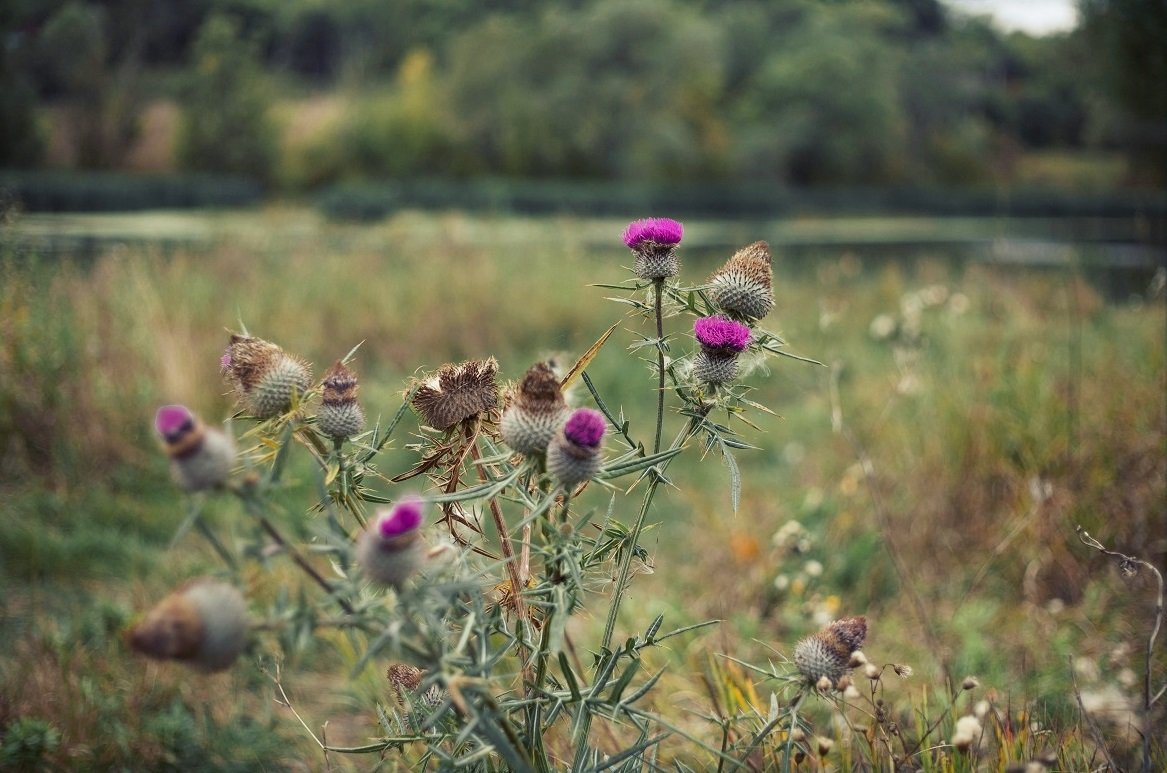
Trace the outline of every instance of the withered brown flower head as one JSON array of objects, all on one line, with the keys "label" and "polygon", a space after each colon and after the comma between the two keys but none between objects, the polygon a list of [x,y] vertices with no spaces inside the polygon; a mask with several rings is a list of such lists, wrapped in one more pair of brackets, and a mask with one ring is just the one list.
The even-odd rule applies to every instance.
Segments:
[{"label": "withered brown flower head", "polygon": [[719,269],[710,278],[710,297],[721,308],[741,315],[749,319],[759,319],[767,315],[774,306],[773,288],[773,275],[769,245],[764,241],[758,241],[739,250]]},{"label": "withered brown flower head", "polygon": [[355,373],[338,360],[324,375],[323,382],[323,402],[327,404],[339,404],[353,401],[357,399],[359,391],[359,384]]},{"label": "withered brown flower head", "polygon": [[262,339],[233,333],[228,347],[220,360],[221,370],[232,384],[244,404],[257,418],[270,418],[285,411],[296,397],[303,394],[311,384],[310,364],[296,356],[287,353],[277,345]]},{"label": "withered brown flower head", "polygon": [[805,681],[812,685],[824,679],[829,680],[830,684],[837,687],[840,679],[851,670],[851,655],[861,648],[866,636],[867,626],[865,617],[846,617],[833,622],[825,628],[799,642],[793,653],[794,663]]},{"label": "withered brown flower head", "polygon": [[558,378],[550,365],[540,361],[528,369],[519,385],[514,398],[516,403],[520,404],[527,410],[534,412],[559,411],[565,402]]},{"label": "withered brown flower head", "polygon": [[318,426],[323,433],[334,438],[348,438],[360,433],[365,425],[364,413],[357,400],[359,386],[356,374],[338,360],[325,374],[323,381],[322,405],[317,415]]},{"label": "withered brown flower head", "polygon": [[387,677],[394,689],[399,692],[403,689],[415,691],[420,684],[424,673],[418,667],[403,663],[396,663],[388,667]]},{"label": "withered brown flower head", "polygon": [[457,365],[449,364],[443,365],[436,373],[420,382],[417,386],[412,402],[413,407],[422,417],[426,425],[441,430],[446,430],[467,419],[494,410],[498,407],[498,389],[495,380],[498,368],[498,362],[492,357],[485,360],[470,360]]}]

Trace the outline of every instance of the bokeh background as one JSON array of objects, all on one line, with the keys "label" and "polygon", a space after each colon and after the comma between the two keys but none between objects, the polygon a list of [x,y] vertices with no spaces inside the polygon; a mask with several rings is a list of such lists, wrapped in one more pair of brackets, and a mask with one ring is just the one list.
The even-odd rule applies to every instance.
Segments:
[{"label": "bokeh background", "polygon": [[[675,626],[718,617],[720,626],[671,650],[657,709],[708,733],[695,713],[769,706],[769,689],[717,654],[765,663],[835,616],[867,614],[870,657],[914,667],[893,700],[909,719],[967,674],[1029,734],[1025,742],[1095,759],[1101,744],[1131,760],[1156,584],[1145,572],[1129,580],[1075,537],[1078,524],[1110,546],[1167,568],[1167,87],[1167,6],[1160,0],[1081,0],[1075,4],[916,0],[583,0],[117,1],[14,0],[0,10],[0,769],[320,769],[325,760],[255,665],[281,651],[274,637],[228,674],[205,678],[130,657],[120,635],[135,614],[182,579],[221,570],[212,551],[192,535],[170,543],[187,512],[149,425],[157,405],[180,401],[215,419],[235,410],[216,368],[229,329],[246,328],[324,366],[363,341],[356,363],[369,415],[392,416],[408,378],[452,360],[495,355],[510,379],[544,356],[571,362],[625,312],[593,284],[623,281],[630,259],[619,238],[629,219],[661,215],[685,221],[682,280],[698,284],[739,246],[764,238],[775,254],[777,308],[767,324],[818,366],[780,358],[750,377],[755,399],[776,412],[746,434],[741,508],[731,511],[728,473],[715,456],[677,468],[677,488],[660,498],[625,622],[629,632],[661,613]],[[378,674],[348,679],[353,653],[326,637],[284,660],[285,685],[311,724],[341,746],[377,736]],[[590,370],[608,400],[648,426],[654,397],[650,369],[626,348],[645,330],[628,318]],[[240,579],[258,599],[299,581],[275,563]],[[308,536],[308,475],[288,492],[287,529]],[[208,516],[234,540],[248,537],[235,503],[212,500]],[[404,438],[382,463],[390,475],[409,465]],[[331,765],[364,769],[378,761],[331,756]],[[1161,640],[1154,653],[1157,684],[1167,671]]]}]

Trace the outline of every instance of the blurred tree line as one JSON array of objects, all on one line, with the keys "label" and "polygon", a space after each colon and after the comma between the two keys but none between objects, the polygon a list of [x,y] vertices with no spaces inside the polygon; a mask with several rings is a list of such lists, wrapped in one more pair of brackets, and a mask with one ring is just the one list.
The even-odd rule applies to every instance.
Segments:
[{"label": "blurred tree line", "polygon": [[[1082,26],[1071,34],[1039,38],[998,33],[983,20],[956,15],[937,0],[577,0],[559,3],[530,0],[184,0],[8,0],[0,11],[0,166],[35,167],[44,159],[45,136],[37,113],[49,104],[63,110],[81,168],[119,168],[141,125],[141,112],[149,99],[168,98],[182,106],[173,155],[183,168],[239,173],[305,188],[351,178],[491,175],[668,182],[745,180],[801,186],[971,184],[1008,180],[1020,154],[1035,150],[1122,150],[1129,155],[1130,182],[1163,184],[1167,134],[1167,4],[1161,0],[1081,0]],[[278,102],[323,92],[346,97],[344,113],[288,158],[271,107]]]}]

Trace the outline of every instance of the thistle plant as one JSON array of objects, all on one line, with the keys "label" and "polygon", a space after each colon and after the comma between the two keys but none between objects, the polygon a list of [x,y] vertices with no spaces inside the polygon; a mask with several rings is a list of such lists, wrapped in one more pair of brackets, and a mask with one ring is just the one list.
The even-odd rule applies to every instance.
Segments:
[{"label": "thistle plant", "polygon": [[[750,414],[769,414],[742,381],[768,355],[790,356],[782,340],[759,325],[774,304],[769,250],[762,241],[740,251],[704,285],[679,284],[681,223],[658,217],[631,223],[622,238],[635,257],[631,280],[608,285],[628,311],[560,378],[546,362],[503,369],[492,356],[441,365],[406,385],[400,406],[385,414],[362,407],[353,347],[314,384],[307,361],[247,332],[232,335],[219,367],[239,398],[238,441],[220,440],[185,408],[161,408],[156,423],[184,489],[224,491],[240,500],[254,536],[240,548],[220,538],[202,516],[216,500],[196,496],[176,539],[196,527],[225,563],[224,579],[197,583],[159,603],[128,635],[132,648],[148,656],[185,661],[204,669],[224,669],[242,653],[247,639],[256,650],[291,649],[326,628],[342,629],[356,651],[353,674],[370,669],[385,676],[383,698],[368,710],[381,736],[358,748],[322,747],[337,753],[402,754],[409,765],[524,770],[636,768],[652,758],[665,737],[682,736],[720,761],[740,761],[652,712],[645,700],[662,674],[642,675],[642,651],[714,623],[665,630],[663,616],[616,638],[635,563],[649,556],[640,540],[665,482],[671,462],[685,452],[721,457],[730,475],[730,502],[736,510],[742,484],[734,454],[752,447],[738,435],[737,425],[754,426]],[[635,421],[612,409],[587,371],[622,323],[652,330],[631,344],[656,380],[656,415]],[[840,689],[867,631],[864,617],[846,618],[795,647],[792,684]],[[287,560],[313,585],[295,600],[250,598],[244,562]],[[286,536],[288,515],[278,504],[297,456],[311,469],[316,495],[304,512],[312,543],[300,546]],[[567,622],[601,598],[606,602],[599,641],[573,642]],[[596,717],[628,728],[626,746],[610,758],[602,755],[591,732]],[[406,470],[383,470],[384,453],[395,444],[416,457]],[[568,388],[582,383],[585,404],[569,404]],[[786,734],[793,738],[798,716],[786,714]],[[513,384],[501,380],[507,371],[521,374]]]}]

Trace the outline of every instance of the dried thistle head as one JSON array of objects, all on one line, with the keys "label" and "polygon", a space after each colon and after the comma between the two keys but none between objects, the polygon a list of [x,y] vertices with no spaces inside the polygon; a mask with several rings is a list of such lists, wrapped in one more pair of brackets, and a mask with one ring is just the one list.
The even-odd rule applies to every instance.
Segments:
[{"label": "dried thistle head", "polygon": [[526,373],[521,381],[512,392],[501,419],[499,429],[504,442],[520,453],[529,454],[540,454],[544,452],[553,437],[566,420],[570,412],[560,387],[559,379],[552,368],[546,363],[536,363]]},{"label": "dried thistle head", "polygon": [[469,360],[457,365],[445,364],[433,375],[417,383],[412,402],[413,407],[421,416],[426,425],[439,430],[447,430],[464,421],[496,410],[498,406],[498,389],[495,381],[499,363],[492,357],[485,360]]},{"label": "dried thistle head", "polygon": [[765,241],[758,241],[739,250],[719,269],[710,276],[710,298],[722,309],[750,320],[760,319],[768,314],[774,306],[772,283],[773,276],[769,246]]},{"label": "dried thistle head", "polygon": [[309,388],[312,379],[310,365],[302,359],[287,353],[275,344],[255,337],[233,334],[226,350],[220,360],[221,370],[231,383],[249,411],[258,418],[264,419],[276,416],[287,410],[295,399]]},{"label": "dried thistle head", "polygon": [[844,618],[833,622],[823,629],[802,640],[796,645],[793,655],[795,665],[804,681],[813,685],[828,679],[830,685],[837,688],[841,680],[851,669],[852,654],[862,646],[867,630],[865,617],[860,616]]},{"label": "dried thistle head", "polygon": [[145,617],[127,632],[127,641],[132,650],[152,658],[178,660],[207,672],[225,670],[235,661],[244,648],[249,628],[246,604],[242,595],[235,587],[221,581],[208,578],[199,578],[185,584],[166,597],[147,613]]},{"label": "dried thistle head", "polygon": [[325,435],[338,439],[345,439],[360,433],[365,427],[365,415],[357,399],[359,392],[359,384],[355,373],[339,360],[324,374],[323,385],[322,405],[317,414],[317,426]]}]

